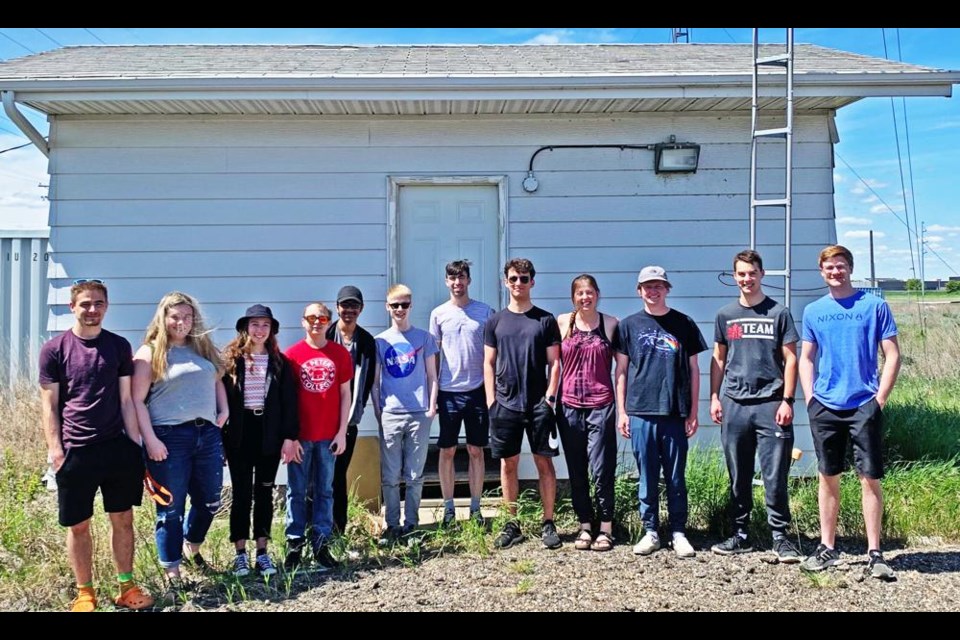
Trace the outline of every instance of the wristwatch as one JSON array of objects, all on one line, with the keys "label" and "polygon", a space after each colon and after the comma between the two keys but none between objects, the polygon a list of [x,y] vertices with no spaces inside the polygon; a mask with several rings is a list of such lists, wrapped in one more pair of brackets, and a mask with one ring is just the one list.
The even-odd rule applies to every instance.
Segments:
[{"label": "wristwatch", "polygon": [[546,397],[546,401],[550,403],[556,403],[557,397],[554,395],[550,395]]},{"label": "wristwatch", "polygon": [[783,397],[782,400],[784,402],[791,406],[793,406],[795,402],[795,397]]}]

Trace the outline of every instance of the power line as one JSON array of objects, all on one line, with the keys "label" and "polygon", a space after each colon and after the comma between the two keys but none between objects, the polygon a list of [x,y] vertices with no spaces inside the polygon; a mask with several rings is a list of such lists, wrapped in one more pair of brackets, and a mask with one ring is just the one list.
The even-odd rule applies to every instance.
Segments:
[{"label": "power line", "polygon": [[108,44],[105,42],[99,37],[89,29],[85,28],[82,29],[85,31],[93,37],[102,44]]},{"label": "power line", "polygon": [[732,42],[737,43],[739,42],[730,34],[730,33],[726,28],[722,28],[725,34],[729,37]]},{"label": "power line", "polygon": [[0,150],[0,154],[2,154],[15,150],[30,146],[34,143],[31,142],[27,142],[27,143],[19,145],[20,146],[11,147],[6,149]]},{"label": "power line", "polygon": [[63,47],[64,45],[49,35],[41,29],[37,28],[33,28],[37,31],[58,46]]},{"label": "power line", "polygon": [[14,43],[30,52],[31,54],[35,54],[36,52],[20,42],[16,40],[4,32],[0,30],[0,35],[2,35],[9,40]]},{"label": "power line", "polygon": [[[894,126],[895,140],[898,162],[901,190],[904,201],[904,206],[908,236],[908,245],[910,253],[911,263],[911,272],[915,278],[917,275],[913,246],[913,241],[910,234],[911,232],[909,221],[910,213],[906,201],[906,190],[904,182],[902,155],[900,147],[899,134],[894,98],[892,96],[890,99],[893,122]],[[885,29],[881,28],[884,50],[884,58],[889,59],[887,48]]]}]

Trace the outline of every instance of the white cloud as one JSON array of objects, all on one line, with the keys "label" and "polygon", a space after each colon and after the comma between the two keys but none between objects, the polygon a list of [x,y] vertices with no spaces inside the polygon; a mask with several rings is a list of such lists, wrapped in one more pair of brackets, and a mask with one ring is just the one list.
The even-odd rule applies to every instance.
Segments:
[{"label": "white cloud", "polygon": [[[852,239],[869,238],[870,234],[869,230],[852,230],[844,233],[842,237]],[[885,237],[885,233],[881,231],[874,231],[874,238],[880,238]]]},{"label": "white cloud", "polygon": [[872,213],[877,214],[887,212],[890,210],[886,205],[882,204],[878,204],[871,207],[869,211]]},{"label": "white cloud", "polygon": [[573,41],[573,32],[569,30],[557,30],[539,34],[529,40],[524,44],[556,44]]},{"label": "white cloud", "polygon": [[950,226],[938,224],[934,224],[927,227],[927,231],[936,232],[956,232],[960,231],[960,226]]},{"label": "white cloud", "polygon": [[855,195],[861,195],[867,192],[867,190],[862,186],[858,185],[850,190],[851,193]]},{"label": "white cloud", "polygon": [[928,243],[940,243],[944,241],[944,237],[935,235],[929,235],[931,236],[926,236],[925,239]]},{"label": "white cloud", "polygon": [[869,225],[873,223],[871,219],[855,217],[853,216],[843,216],[836,219],[836,224],[857,225]]}]

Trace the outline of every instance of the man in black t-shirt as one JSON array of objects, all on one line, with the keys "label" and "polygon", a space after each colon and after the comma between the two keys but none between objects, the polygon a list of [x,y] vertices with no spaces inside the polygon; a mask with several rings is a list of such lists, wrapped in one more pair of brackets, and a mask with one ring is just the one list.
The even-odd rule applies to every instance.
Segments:
[{"label": "man in black t-shirt", "polygon": [[659,549],[659,480],[662,468],[665,481],[672,546],[678,557],[694,557],[696,552],[685,536],[688,509],[685,470],[689,438],[695,434],[698,427],[699,366],[696,355],[708,348],[695,321],[688,316],[667,306],[666,302],[671,286],[664,268],[657,266],[646,266],[638,276],[638,292],[644,304],[644,309],[622,320],[619,325],[620,339],[616,356],[616,389],[618,412],[618,429],[624,437],[630,438],[639,474],[638,490],[640,517],[646,533],[633,548],[635,554],[648,555]]},{"label": "man in black t-shirt", "polygon": [[715,554],[728,555],[749,552],[752,548],[748,533],[753,500],[754,459],[758,452],[764,485],[768,523],[773,535],[773,552],[782,563],[798,563],[801,554],[786,536],[791,520],[787,489],[787,483],[794,440],[793,424],[793,406],[797,380],[796,343],[799,339],[789,310],[765,294],[761,286],[764,273],[761,256],[754,250],[744,250],[734,257],[734,279],[740,291],[739,299],[721,308],[716,317],[715,340],[710,376],[711,396],[711,419],[721,425],[721,438],[730,477],[731,509],[734,531],[732,537],[710,548]]},{"label": "man in black t-shirt", "polygon": [[553,550],[562,546],[552,518],[556,494],[556,476],[552,460],[559,452],[555,413],[556,395],[559,382],[559,352],[561,339],[556,319],[551,313],[532,305],[530,291],[534,285],[535,268],[528,259],[516,258],[507,262],[504,268],[505,284],[511,296],[508,307],[490,317],[484,327],[484,384],[490,424],[490,443],[492,456],[501,460],[501,482],[504,500],[512,517],[506,524],[494,543],[497,548],[509,548],[523,539],[519,524],[515,519],[519,489],[518,467],[524,431],[527,437],[538,473],[540,495],[544,512],[541,535],[543,546]]}]

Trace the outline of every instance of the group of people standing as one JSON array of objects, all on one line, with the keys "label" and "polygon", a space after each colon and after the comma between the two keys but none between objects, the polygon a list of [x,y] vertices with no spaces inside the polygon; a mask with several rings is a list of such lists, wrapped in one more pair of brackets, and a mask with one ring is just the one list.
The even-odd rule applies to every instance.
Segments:
[{"label": "group of people standing", "polygon": [[[40,360],[45,436],[58,481],[60,518],[78,587],[73,611],[95,610],[89,525],[95,492],[100,489],[113,529],[113,548],[120,586],[116,605],[136,609],[152,606],[154,600],[133,582],[132,507],[141,503],[143,477],[156,505],[156,542],[160,564],[174,587],[180,579],[180,563],[208,568],[200,550],[220,502],[224,455],[231,475],[230,539],[235,545],[234,575],[278,573],[267,548],[273,519],[274,482],[281,461],[287,465],[285,570],[297,570],[308,550],[319,569],[336,565],[329,541],[347,527],[347,472],[365,406],[370,396],[380,432],[381,485],[385,510],[382,546],[416,534],[431,422],[439,416],[439,472],[444,509],[441,527],[455,524],[453,457],[464,425],[469,459],[470,518],[480,523],[485,447],[498,459],[507,520],[493,544],[503,550],[525,539],[516,515],[522,442],[525,434],[537,473],[543,512],[541,543],[550,550],[563,546],[554,523],[556,477],[553,462],[563,444],[574,511],[580,524],[573,546],[579,550],[608,551],[613,548],[617,432],[630,439],[638,470],[639,513],[644,532],[632,551],[646,556],[660,549],[659,486],[665,480],[670,546],[680,558],[697,553],[686,536],[688,510],[685,471],[689,439],[697,432],[700,376],[698,355],[709,347],[693,319],[666,304],[673,285],[664,269],[651,264],[640,271],[636,287],[644,308],[621,320],[599,311],[600,288],[594,276],[582,273],[571,282],[572,312],[556,317],[531,301],[537,271],[528,259],[514,258],[502,270],[510,303],[499,312],[469,296],[470,263],[461,259],[445,265],[445,282],[451,298],[431,312],[428,330],[410,325],[413,292],[402,283],[389,287],[385,300],[391,326],[374,337],[357,324],[364,298],[357,287],[343,286],[336,299],[337,321],[323,302],[307,304],[302,317],[303,339],[281,352],[276,337],[280,326],[269,307],[253,304],[236,323],[236,336],[220,353],[213,345],[195,299],[177,291],[163,297],[135,355],[126,340],[100,326],[108,307],[106,284],[99,280],[77,280],[70,290],[74,327],[43,345]],[[851,287],[852,253],[839,245],[823,249],[818,265],[830,292],[804,310],[802,354],[789,310],[762,292],[763,263],[756,251],[740,251],[732,262],[740,297],[717,313],[710,376],[710,417],[719,424],[730,480],[733,536],[711,548],[721,556],[753,550],[749,530],[755,455],[759,454],[773,551],[782,563],[800,562],[803,554],[786,536],[791,523],[787,487],[793,444],[793,411],[797,381],[803,388],[819,463],[821,544],[800,566],[815,572],[839,562],[834,538],[848,439],[861,480],[871,575],[889,580],[894,574],[880,552],[882,493],[881,412],[900,369],[896,325],[886,303]],[[884,353],[883,371],[878,375],[877,347]],[[256,547],[252,563],[246,547],[251,539]],[[405,485],[401,525],[400,483]]]}]

